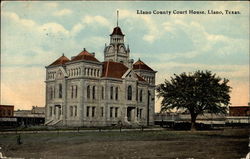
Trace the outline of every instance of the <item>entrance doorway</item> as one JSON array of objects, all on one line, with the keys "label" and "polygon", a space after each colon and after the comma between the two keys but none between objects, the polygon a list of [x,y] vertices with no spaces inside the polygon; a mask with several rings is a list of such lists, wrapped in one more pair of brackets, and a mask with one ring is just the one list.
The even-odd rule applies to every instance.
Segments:
[{"label": "entrance doorway", "polygon": [[60,119],[62,111],[61,113],[61,105],[55,105],[56,110],[55,108],[56,112],[55,115],[56,113],[56,119]]},{"label": "entrance doorway", "polygon": [[133,116],[132,115],[133,108],[134,109],[136,108],[134,107],[127,107],[127,120],[130,121],[131,121]]}]

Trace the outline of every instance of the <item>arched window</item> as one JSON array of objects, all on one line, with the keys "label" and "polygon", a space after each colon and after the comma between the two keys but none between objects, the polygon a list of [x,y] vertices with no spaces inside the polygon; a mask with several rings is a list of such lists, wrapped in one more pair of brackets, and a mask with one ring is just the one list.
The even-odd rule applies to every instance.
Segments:
[{"label": "arched window", "polygon": [[59,98],[62,98],[62,84],[59,84]]},{"label": "arched window", "polygon": [[77,89],[77,84],[75,87],[75,98],[77,98],[77,92],[78,94],[77,90],[78,91]]},{"label": "arched window", "polygon": [[93,89],[92,92],[92,96],[94,100],[95,98],[95,87],[94,85],[92,89]]},{"label": "arched window", "polygon": [[53,88],[51,86],[49,93],[50,91],[50,99],[54,98],[53,97]]},{"label": "arched window", "polygon": [[90,96],[90,86],[87,86],[87,97],[89,100]]},{"label": "arched window", "polygon": [[118,100],[118,87],[116,87],[115,92],[115,99]]},{"label": "arched window", "polygon": [[113,99],[113,87],[111,87],[110,90],[110,99]]},{"label": "arched window", "polygon": [[73,93],[74,89],[73,91],[73,86],[71,86],[71,98],[73,98]]},{"label": "arched window", "polygon": [[104,99],[104,87],[102,87],[102,99]]},{"label": "arched window", "polygon": [[55,98],[55,86],[53,86],[53,98]]},{"label": "arched window", "polygon": [[127,93],[127,100],[132,100],[132,87],[130,86],[128,86]]},{"label": "arched window", "polygon": [[140,102],[142,102],[142,94],[143,90],[141,88],[140,93]]},{"label": "arched window", "polygon": [[89,68],[87,68],[87,76],[89,76]]}]

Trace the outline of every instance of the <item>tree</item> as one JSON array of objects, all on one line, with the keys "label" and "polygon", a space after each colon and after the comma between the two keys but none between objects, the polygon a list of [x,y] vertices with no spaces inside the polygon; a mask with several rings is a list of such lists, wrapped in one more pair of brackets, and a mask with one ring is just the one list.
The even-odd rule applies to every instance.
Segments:
[{"label": "tree", "polygon": [[194,73],[188,73],[190,74],[183,73],[179,75],[174,74],[170,81],[167,80],[163,83],[157,86],[157,97],[163,97],[161,104],[161,111],[172,109],[181,109],[188,110],[191,116],[191,130],[195,130],[195,122],[198,115],[202,115],[205,111],[206,112],[217,114],[221,113],[224,114],[226,113],[227,107],[230,103],[230,94],[231,88],[228,84],[229,80],[224,78],[217,77],[216,74],[212,74],[211,71],[197,71]]}]

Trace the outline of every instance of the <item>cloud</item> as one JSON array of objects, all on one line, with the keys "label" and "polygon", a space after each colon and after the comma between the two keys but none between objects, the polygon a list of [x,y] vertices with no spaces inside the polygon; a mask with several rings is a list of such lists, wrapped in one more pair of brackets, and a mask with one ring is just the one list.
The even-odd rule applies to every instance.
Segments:
[{"label": "cloud", "polygon": [[86,26],[91,25],[93,27],[99,26],[98,25],[98,24],[102,26],[104,26],[108,28],[112,27],[111,26],[111,24],[105,17],[101,16],[91,16],[87,15],[82,18],[80,23],[75,24],[72,28],[70,32],[72,36],[74,36],[85,28]]},{"label": "cloud", "polygon": [[101,16],[85,16],[82,20],[83,24],[90,24],[92,25],[97,23],[102,25],[105,26],[110,27],[111,25],[109,21],[105,18]]},{"label": "cloud", "polygon": [[137,14],[135,15],[134,11],[126,10],[123,9],[118,11],[122,12],[121,13],[121,19],[125,19],[127,18],[134,19],[135,21],[135,23],[142,20],[144,24],[144,27],[148,29],[147,30],[148,32],[142,37],[144,41],[146,41],[150,43],[153,43],[155,40],[160,38],[161,37],[161,33],[158,31],[160,30],[155,21],[152,17],[152,16],[139,15]]},{"label": "cloud", "polygon": [[16,13],[12,12],[2,12],[2,16],[5,16],[6,18],[11,20],[14,21],[14,22],[19,24],[25,27],[33,27],[37,24],[32,20],[26,19],[21,19]]},{"label": "cloud", "polygon": [[29,32],[28,30],[30,29],[36,31],[34,32],[45,33],[43,32],[58,34],[58,33],[67,34],[65,35],[69,34],[69,31],[65,29],[62,25],[54,22],[42,24],[42,25],[37,24],[35,21],[28,19],[20,18],[16,13],[12,12],[2,12],[3,16],[6,18],[6,22],[8,20],[12,21],[18,25],[17,27],[28,27],[27,32]]},{"label": "cloud", "polygon": [[58,3],[54,2],[47,2],[49,3],[45,3],[45,6],[50,8],[54,8],[58,7]]},{"label": "cloud", "polygon": [[206,55],[208,52],[215,53],[221,55],[227,55],[237,53],[243,53],[243,54],[248,52],[246,47],[241,47],[243,46],[247,46],[248,41],[244,39],[239,39],[220,34],[216,34],[210,33],[206,30],[205,26],[200,23],[197,21],[192,20],[190,21],[185,21],[187,20],[180,18],[182,19],[171,19],[167,21],[162,24],[164,31],[173,35],[173,36],[177,36],[181,32],[182,36],[186,36],[189,37],[193,45],[193,49],[187,52],[175,52],[175,57],[178,57],[193,58],[197,56],[205,53]]},{"label": "cloud", "polygon": [[72,11],[69,9],[64,9],[57,11],[52,14],[55,16],[63,16],[72,14]]},{"label": "cloud", "polygon": [[46,23],[42,25],[37,27],[37,30],[40,32],[45,32],[55,34],[59,34],[61,33],[67,35],[69,34],[69,31],[67,30],[61,25],[57,23]]}]

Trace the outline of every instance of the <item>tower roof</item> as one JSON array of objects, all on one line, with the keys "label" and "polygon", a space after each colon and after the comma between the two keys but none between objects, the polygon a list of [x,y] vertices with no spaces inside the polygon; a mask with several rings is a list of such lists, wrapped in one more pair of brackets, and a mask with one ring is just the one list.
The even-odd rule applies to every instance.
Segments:
[{"label": "tower roof", "polygon": [[70,61],[86,60],[90,61],[101,62],[99,61],[95,58],[93,54],[92,54],[85,50],[87,49],[83,48],[85,49],[81,52]]},{"label": "tower roof", "polygon": [[140,59],[135,63],[133,64],[133,68],[134,70],[139,69],[147,70],[151,71],[155,71],[152,69],[142,61]]},{"label": "tower roof", "polygon": [[71,61],[65,56],[64,55],[64,54],[55,61],[51,64],[49,66],[63,65],[64,64],[69,61]]},{"label": "tower roof", "polygon": [[115,35],[120,35],[125,36],[122,32],[120,27],[118,26],[114,28],[112,34],[110,34],[110,36]]}]

